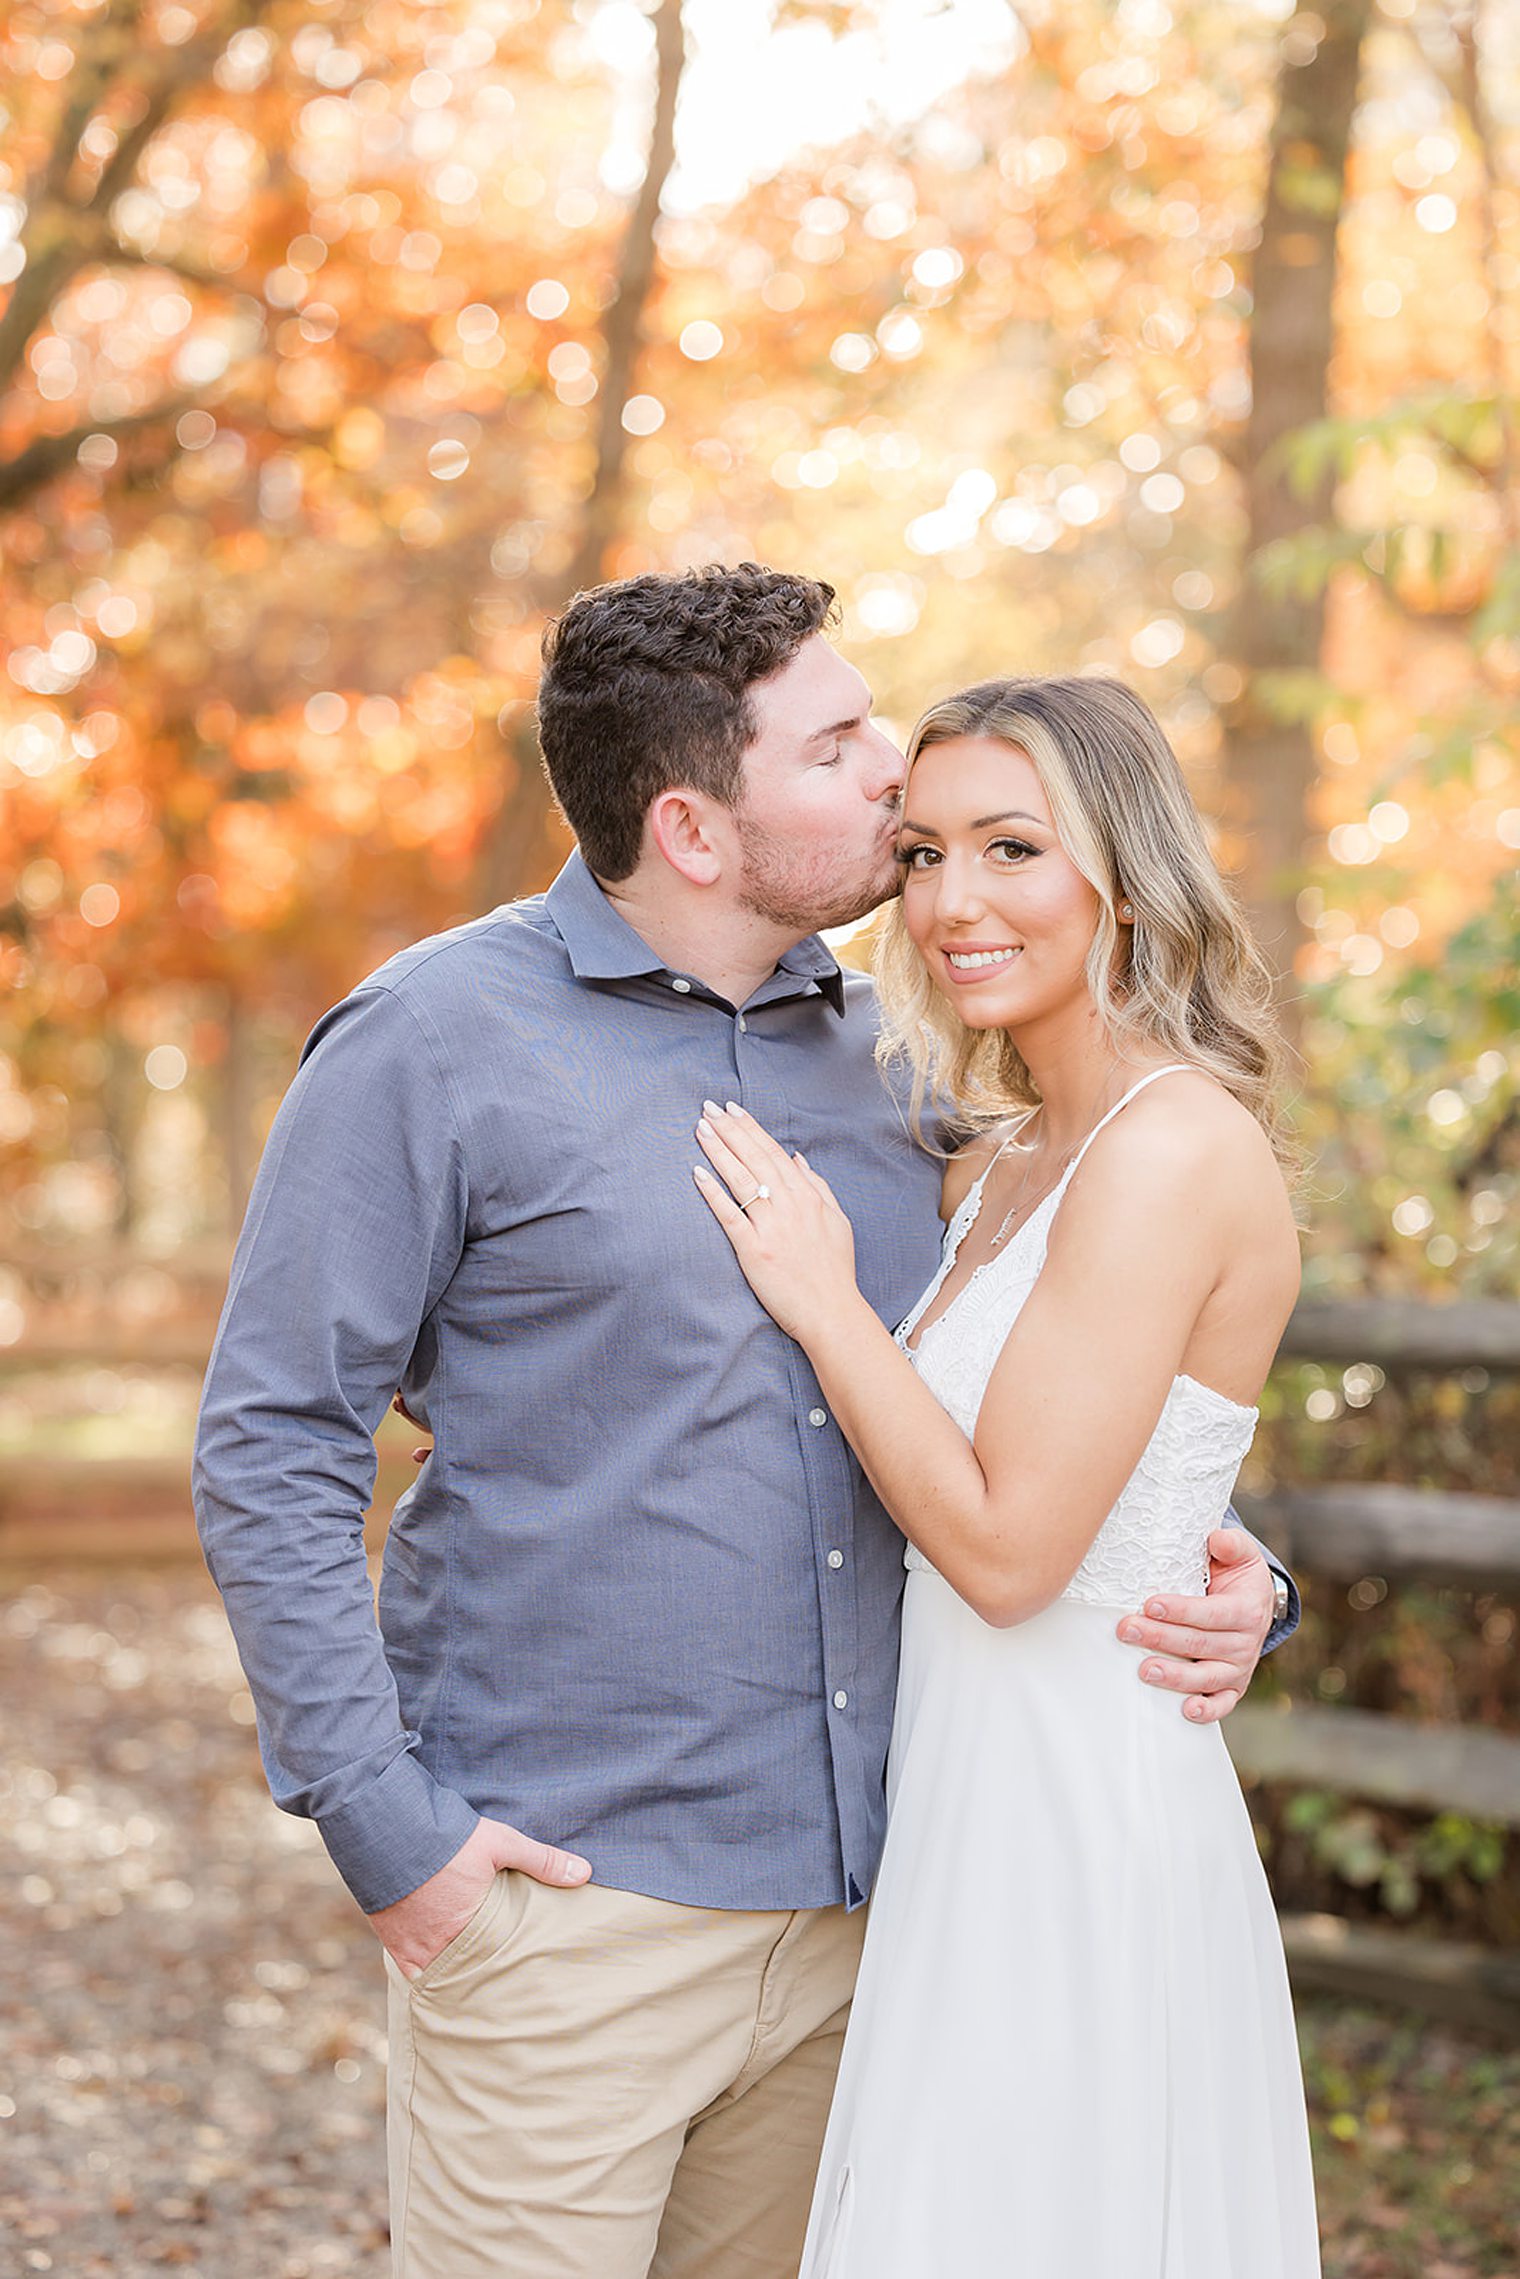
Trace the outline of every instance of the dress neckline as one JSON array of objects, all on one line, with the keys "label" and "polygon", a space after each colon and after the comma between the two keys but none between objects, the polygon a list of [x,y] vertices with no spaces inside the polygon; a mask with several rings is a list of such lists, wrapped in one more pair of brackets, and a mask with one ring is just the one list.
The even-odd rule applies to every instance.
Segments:
[{"label": "dress neckline", "polygon": [[[1008,1238],[1004,1249],[992,1252],[972,1273],[923,1332],[924,1336],[938,1329],[989,1270],[1016,1254],[1025,1235],[1049,1211],[1051,1215],[1094,1140],[1122,1109],[1152,1082],[1170,1073],[1197,1073],[1192,1064],[1172,1062],[1146,1072],[1097,1121],[1056,1183]],[[1012,1139],[1009,1135],[979,1174],[949,1222],[944,1250],[938,1270],[925,1292],[896,1332],[897,1340],[911,1356],[920,1349],[909,1340],[949,1277],[966,1238],[979,1217],[987,1180]]]}]

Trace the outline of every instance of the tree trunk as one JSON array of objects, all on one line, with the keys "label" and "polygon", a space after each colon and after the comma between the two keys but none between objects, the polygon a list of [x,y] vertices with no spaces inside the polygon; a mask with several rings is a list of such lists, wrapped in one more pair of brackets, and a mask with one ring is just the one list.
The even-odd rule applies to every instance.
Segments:
[{"label": "tree trunk", "polygon": [[[661,0],[655,17],[656,83],[646,172],[622,240],[616,289],[604,316],[596,465],[576,550],[562,580],[535,595],[536,610],[547,617],[585,587],[600,582],[623,519],[627,433],[621,422],[644,343],[646,315],[657,272],[656,231],[664,188],[673,164],[675,114],[686,54],[681,0]],[[553,798],[541,762],[533,716],[525,710],[517,715],[507,743],[514,765],[506,796],[492,827],[481,867],[482,902],[488,907],[533,889],[541,877],[552,834]]]},{"label": "tree trunk", "polygon": [[566,578],[564,599],[600,580],[620,519],[627,434],[621,422],[644,341],[645,314],[656,272],[655,236],[662,196],[674,158],[674,120],[685,55],[681,0],[662,0],[655,21],[657,68],[655,99],[646,172],[622,244],[617,289],[607,309],[603,325],[604,365],[600,392],[596,473],[585,513],[580,543]]},{"label": "tree trunk", "polygon": [[1254,266],[1249,358],[1253,395],[1244,448],[1248,510],[1247,569],[1231,642],[1244,682],[1227,724],[1225,764],[1233,817],[1247,841],[1240,883],[1259,939],[1275,966],[1288,976],[1302,937],[1296,906],[1297,876],[1307,831],[1306,806],[1317,768],[1309,726],[1273,717],[1270,676],[1318,671],[1325,623],[1325,596],[1268,595],[1253,572],[1263,549],[1330,519],[1334,501],[1331,475],[1305,496],[1289,485],[1284,441],[1326,415],[1339,220],[1344,199],[1347,155],[1370,0],[1323,0],[1324,33],[1308,62],[1282,64],[1260,244]]}]

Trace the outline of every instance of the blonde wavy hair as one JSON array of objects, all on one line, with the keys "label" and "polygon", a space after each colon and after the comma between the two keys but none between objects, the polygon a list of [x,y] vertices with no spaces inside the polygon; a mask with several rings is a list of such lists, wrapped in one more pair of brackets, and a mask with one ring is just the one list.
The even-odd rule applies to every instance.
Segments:
[{"label": "blonde wavy hair", "polygon": [[[908,769],[931,746],[962,737],[993,737],[1027,754],[1040,778],[1063,850],[1098,896],[1099,910],[1085,971],[1096,1008],[1116,1046],[1152,1045],[1213,1075],[1263,1126],[1286,1173],[1296,1173],[1299,1160],[1284,1117],[1291,1062],[1273,1010],[1273,976],[1213,858],[1178,761],[1160,725],[1143,701],[1118,681],[1087,677],[988,680],[952,696],[925,712],[909,740]],[[1006,1031],[968,1028],[936,987],[906,928],[899,899],[878,933],[873,960],[883,1016],[878,1058],[911,1074],[914,1129],[924,1138],[924,1107],[930,1098],[971,1133],[1028,1115],[1040,1100],[1029,1069]],[[1120,926],[1116,906],[1124,899],[1134,908],[1132,925]]]}]

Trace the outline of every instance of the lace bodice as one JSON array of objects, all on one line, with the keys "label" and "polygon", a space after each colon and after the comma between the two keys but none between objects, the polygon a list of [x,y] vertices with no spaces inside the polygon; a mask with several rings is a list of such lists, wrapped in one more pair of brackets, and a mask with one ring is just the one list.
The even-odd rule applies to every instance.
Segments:
[{"label": "lace bodice", "polygon": [[[1207,1583],[1207,1538],[1225,1514],[1239,1469],[1252,1440],[1258,1413],[1185,1375],[1175,1376],[1153,1435],[1063,1597],[1104,1606],[1136,1606],[1152,1591],[1201,1594]],[[1049,1231],[1067,1186],[1098,1131],[1145,1085],[1171,1069],[1157,1069],[1140,1080],[1100,1121],[1058,1183],[1000,1249],[981,1265],[912,1348],[907,1341],[937,1296],[980,1210],[990,1164],[968,1193],[946,1229],[940,1266],[932,1282],[896,1334],[925,1382],[970,1439],[993,1368],[1045,1262]],[[933,1572],[928,1561],[910,1544],[906,1565]]]}]

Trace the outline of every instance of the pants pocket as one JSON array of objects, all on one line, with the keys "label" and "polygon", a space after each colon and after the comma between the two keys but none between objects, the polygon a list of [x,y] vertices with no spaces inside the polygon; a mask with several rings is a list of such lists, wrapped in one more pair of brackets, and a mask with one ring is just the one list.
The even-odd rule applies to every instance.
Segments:
[{"label": "pants pocket", "polygon": [[466,1964],[489,1944],[493,1927],[505,1904],[512,1871],[499,1869],[479,1904],[465,1924],[420,1973],[406,1982],[413,1993],[430,1992],[462,1964]]}]

